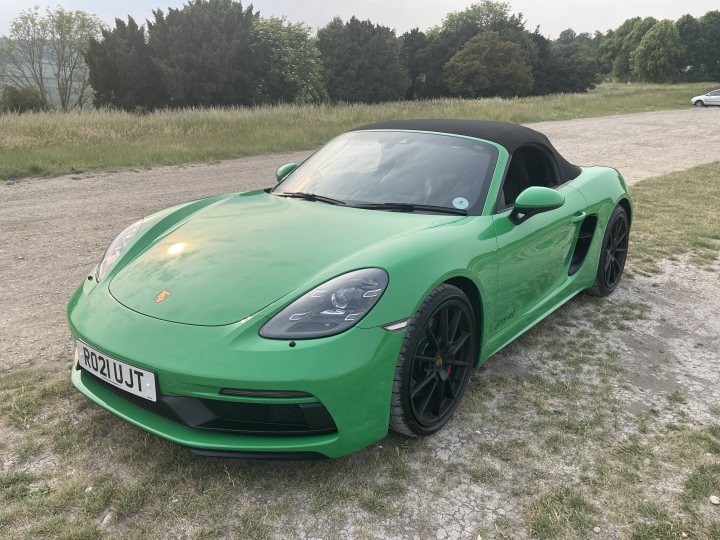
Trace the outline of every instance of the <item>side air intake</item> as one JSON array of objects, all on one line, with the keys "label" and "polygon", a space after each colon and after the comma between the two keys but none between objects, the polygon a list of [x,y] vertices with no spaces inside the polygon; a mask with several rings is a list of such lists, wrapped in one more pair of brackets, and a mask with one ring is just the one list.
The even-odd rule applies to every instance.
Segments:
[{"label": "side air intake", "polygon": [[580,268],[585,259],[595,233],[598,219],[596,215],[588,215],[583,221],[581,225],[578,237],[573,253],[568,272],[570,276],[577,272]]}]

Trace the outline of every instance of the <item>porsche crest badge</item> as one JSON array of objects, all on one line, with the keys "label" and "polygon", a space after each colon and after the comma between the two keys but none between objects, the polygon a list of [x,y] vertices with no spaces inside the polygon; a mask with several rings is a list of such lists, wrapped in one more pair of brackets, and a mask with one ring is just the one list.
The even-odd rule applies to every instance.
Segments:
[{"label": "porsche crest badge", "polygon": [[170,291],[164,290],[158,294],[157,295],[154,300],[156,304],[157,303],[163,302],[165,300],[171,295]]}]

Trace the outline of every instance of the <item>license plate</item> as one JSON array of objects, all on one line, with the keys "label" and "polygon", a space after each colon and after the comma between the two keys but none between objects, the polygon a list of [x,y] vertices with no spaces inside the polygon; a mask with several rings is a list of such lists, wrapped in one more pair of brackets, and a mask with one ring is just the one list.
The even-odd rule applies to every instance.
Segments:
[{"label": "license plate", "polygon": [[149,371],[131,365],[119,360],[110,357],[79,340],[76,343],[79,367],[93,374],[100,379],[125,391],[153,402],[157,401],[155,374]]}]

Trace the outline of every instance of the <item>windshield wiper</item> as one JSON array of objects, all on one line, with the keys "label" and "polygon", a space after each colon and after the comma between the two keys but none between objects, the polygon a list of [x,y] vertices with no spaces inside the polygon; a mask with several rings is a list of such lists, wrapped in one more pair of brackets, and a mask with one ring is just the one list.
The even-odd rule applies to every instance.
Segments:
[{"label": "windshield wiper", "polygon": [[281,193],[275,193],[275,195],[282,197],[291,198],[295,198],[315,202],[320,202],[328,204],[337,205],[345,205],[347,204],[343,201],[324,196],[311,193],[299,192],[285,192]]},{"label": "windshield wiper", "polygon": [[410,203],[396,202],[389,202],[385,203],[363,203],[352,205],[356,208],[375,210],[385,210],[407,212],[413,212],[417,211],[424,212],[432,212],[462,215],[467,215],[467,210],[441,206]]}]

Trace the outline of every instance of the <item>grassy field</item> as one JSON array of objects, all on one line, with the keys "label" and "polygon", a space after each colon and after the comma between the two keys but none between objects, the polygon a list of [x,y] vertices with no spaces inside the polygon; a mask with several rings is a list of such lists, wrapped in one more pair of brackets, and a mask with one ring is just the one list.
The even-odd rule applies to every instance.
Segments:
[{"label": "grassy field", "polygon": [[586,94],[565,94],[507,100],[498,98],[474,100],[449,99],[415,102],[396,102],[377,105],[335,105],[299,106],[287,105],[249,109],[215,109],[164,111],[143,115],[106,111],[70,113],[41,113],[21,115],[0,115],[0,180],[30,176],[50,176],[101,169],[105,170],[210,161],[283,151],[309,149],[323,143],[329,138],[351,127],[374,121],[407,118],[463,118],[523,122],[553,120],[688,107],[690,97],[709,90],[713,83],[667,85],[611,84],[607,83]]},{"label": "grassy field", "polygon": [[643,181],[630,188],[637,218],[633,225],[632,238],[633,267],[642,272],[658,272],[658,263],[662,258],[676,259],[679,255],[690,253],[692,262],[708,268],[717,257],[720,240],[720,161],[654,178],[650,181]]},{"label": "grassy field", "polygon": [[[408,520],[422,527],[429,517],[414,515],[420,503],[457,513],[460,521],[467,520],[467,493],[453,494],[459,482],[471,487],[485,505],[497,505],[503,512],[480,516],[480,524],[467,536],[489,538],[545,538],[720,539],[720,511],[709,502],[710,495],[720,494],[720,404],[709,404],[709,420],[699,422],[693,414],[700,399],[673,385],[652,391],[654,402],[643,411],[630,412],[639,397],[628,369],[665,373],[674,360],[648,355],[647,343],[634,349],[610,338],[620,335],[632,339],[637,328],[657,316],[645,297],[626,299],[627,282],[616,295],[604,300],[581,295],[505,349],[474,374],[456,421],[432,440],[410,440],[394,435],[365,451],[337,461],[302,463],[265,463],[203,459],[128,425],[85,400],[70,386],[67,374],[42,365],[0,377],[0,474],[0,538],[184,537],[189,538],[293,538],[304,532],[313,537],[339,537],[334,527],[352,526],[355,538],[373,538],[402,531]],[[629,283],[645,279],[641,274],[657,270],[661,259],[688,255],[706,269],[715,269],[720,225],[715,201],[720,200],[719,162],[637,183],[632,189],[636,204]],[[68,357],[45,359],[49,366],[68,365]],[[453,459],[437,458],[446,447]],[[439,524],[428,521],[428,532]]]}]

